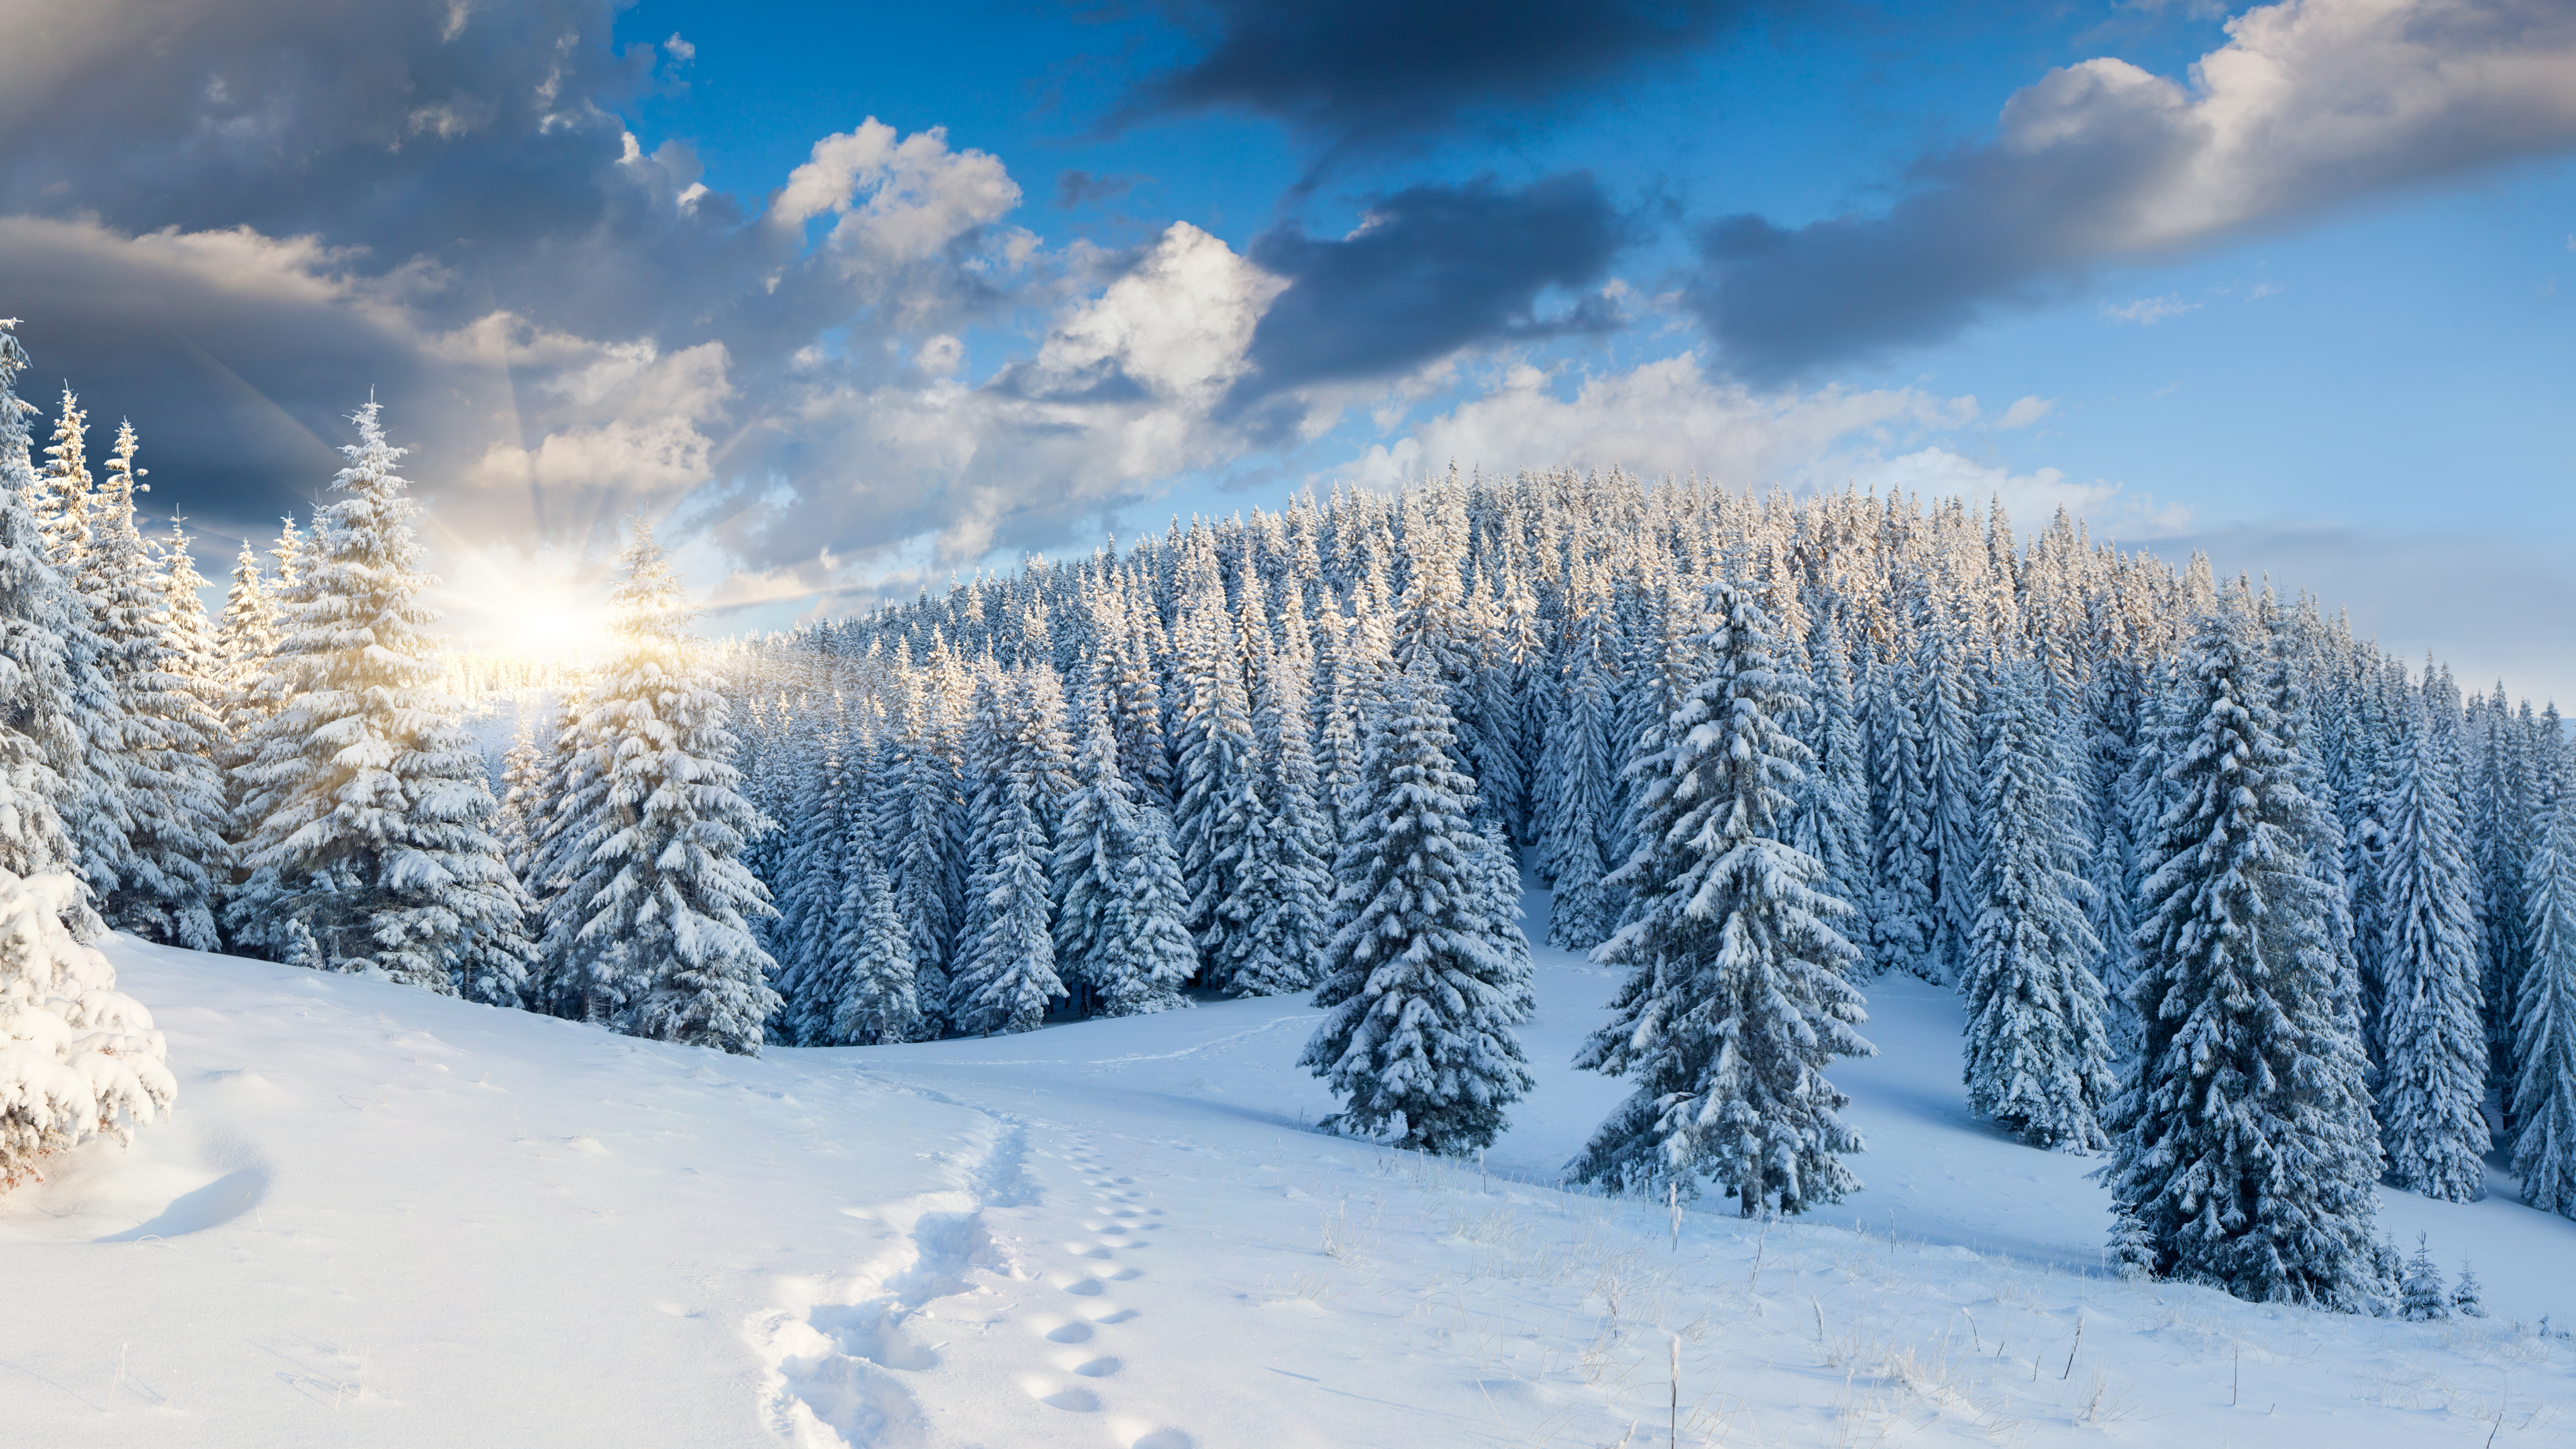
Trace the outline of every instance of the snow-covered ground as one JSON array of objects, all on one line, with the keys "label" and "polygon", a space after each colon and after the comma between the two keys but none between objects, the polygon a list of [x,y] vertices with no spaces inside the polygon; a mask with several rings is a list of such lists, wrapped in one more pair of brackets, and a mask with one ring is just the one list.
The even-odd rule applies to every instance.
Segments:
[{"label": "snow-covered ground", "polygon": [[8,1445],[1066,1445],[1089,1446],[1805,1445],[1950,1442],[2387,1445],[2576,1443],[2576,1344],[2515,1329],[2551,1312],[2576,1322],[2576,1227],[2497,1194],[2469,1207],[2384,1195],[2384,1227],[2479,1267],[2494,1318],[2424,1326],[2257,1307],[2202,1290],[2124,1283],[2101,1272],[2104,1206],[2085,1161],[2015,1146],[1964,1113],[1952,1000],[1919,984],[1878,982],[1868,1032],[1884,1054],[1837,1070],[1869,1141],[1863,1194],[1805,1221],[1765,1226],[1692,1210],[1675,1246],[1663,1207],[1567,1194],[1547,1185],[1622,1088],[1564,1066],[1610,989],[1603,971],[1542,951],[1539,1018],[1525,1030],[1540,1086],[1482,1168],[1399,1155],[1307,1131],[1330,1101],[1293,1063],[1318,1014],[1292,1000],[1245,1001],[991,1040],[728,1058],[439,999],[387,984],[116,942],[110,955],[169,1035],[181,1110],[127,1149],[92,1143],[0,1202],[0,1425]]}]

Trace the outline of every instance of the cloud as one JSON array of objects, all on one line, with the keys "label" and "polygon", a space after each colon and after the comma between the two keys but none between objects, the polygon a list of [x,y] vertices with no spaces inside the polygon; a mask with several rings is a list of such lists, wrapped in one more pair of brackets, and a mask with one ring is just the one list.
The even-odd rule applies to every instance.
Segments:
[{"label": "cloud", "polygon": [[1997,421],[1996,426],[2001,429],[2010,430],[2031,426],[2049,416],[2054,410],[2054,400],[2030,396],[2025,396],[2012,403]]},{"label": "cloud", "polygon": [[1078,169],[1067,169],[1058,174],[1055,204],[1060,210],[1114,201],[1124,196],[1146,179],[1132,174],[1094,174]]},{"label": "cloud", "polygon": [[1687,54],[1763,8],[1747,0],[1318,0],[1289,5],[1268,0],[1168,0],[1156,8],[1205,44],[1193,60],[1139,82],[1118,119],[1222,109],[1246,111],[1283,120],[1341,150],[1372,146],[1446,127],[1471,112],[1502,106],[1528,111],[1559,104],[1644,66]]},{"label": "cloud", "polygon": [[2061,508],[2091,521],[2098,541],[2136,542],[2176,535],[2191,527],[2192,509],[2180,503],[2159,505],[2151,496],[2128,494],[2123,484],[2102,480],[2089,484],[2071,483],[2060,469],[2044,466],[2027,475],[2015,475],[2000,466],[1979,463],[1946,448],[1933,446],[1861,467],[1854,476],[1864,485],[1932,497],[1957,496],[1978,503],[1994,498],[2024,529],[2046,522]]},{"label": "cloud", "polygon": [[2168,295],[2135,300],[2124,304],[2102,304],[2101,314],[2110,321],[2144,327],[2175,317],[2200,310],[2202,303],[2184,301],[2177,296]]},{"label": "cloud", "polygon": [[[1477,344],[1611,330],[1622,321],[1609,297],[1571,294],[1599,282],[1633,230],[1588,173],[1572,172],[1509,190],[1486,178],[1460,186],[1418,185],[1377,200],[1353,232],[1339,239],[1313,239],[1291,222],[1252,243],[1252,260],[1290,283],[1263,317],[1250,345],[1255,374],[1238,386],[1237,401],[1246,404],[1281,390],[1320,383],[1390,377]],[[1540,299],[1551,290],[1568,295],[1563,306],[1543,313]]]},{"label": "cloud", "polygon": [[1703,228],[1691,301],[1731,367],[1772,378],[1949,338],[1995,308],[2040,306],[2078,292],[2106,264],[2151,262],[2254,233],[2298,225],[2339,208],[2576,144],[2576,9],[2554,0],[2284,0],[2228,21],[2228,44],[2200,58],[2185,85],[2107,57],[2056,70],[2009,99],[1993,140],[1926,160],[1911,191],[1886,211],[1785,228],[1755,216],[1730,217]]},{"label": "cloud", "polygon": [[1506,371],[1500,386],[1414,428],[1393,443],[1374,445],[1337,475],[1373,487],[1391,487],[1454,463],[1508,473],[1527,468],[1623,468],[1642,475],[1695,474],[1736,486],[1839,486],[1897,439],[1962,426],[1977,415],[1973,399],[1944,399],[1916,390],[1774,392],[1706,375],[1693,355],[1685,354],[1584,380],[1571,398],[1558,397],[1548,374],[1525,364]]}]

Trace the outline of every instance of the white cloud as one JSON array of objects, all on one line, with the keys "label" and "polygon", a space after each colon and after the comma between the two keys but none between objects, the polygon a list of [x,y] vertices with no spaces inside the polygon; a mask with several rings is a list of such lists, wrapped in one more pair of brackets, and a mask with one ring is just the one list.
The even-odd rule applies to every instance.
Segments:
[{"label": "white cloud", "polygon": [[2097,541],[2110,537],[2129,543],[2177,534],[2189,527],[2193,511],[2180,503],[2159,505],[2148,495],[2127,495],[2125,485],[2100,479],[2090,485],[2070,482],[2059,468],[2042,467],[2027,475],[2014,475],[2001,466],[1982,464],[1943,447],[1932,446],[1866,466],[1856,476],[1864,485],[1934,496],[1959,496],[1977,503],[1991,498],[2000,500],[2019,528],[2028,529],[2043,524],[2061,508],[2092,521]]},{"label": "white cloud", "polygon": [[[1731,218],[1703,234],[1704,274],[1688,295],[1733,362],[1776,376],[1951,336],[1996,307],[2044,306],[2077,291],[2106,263],[2155,263],[2232,238],[2279,229],[2410,187],[2441,183],[2576,145],[2576,7],[2561,0],[2286,0],[2248,10],[2227,22],[2228,44],[2201,56],[2185,80],[2166,79],[2119,58],[2093,58],[2049,73],[2008,100],[1991,144],[1958,148],[1922,163],[1914,186],[1879,214],[1827,217],[1790,231],[1753,217]],[[2175,314],[2151,298],[2140,323]]]},{"label": "white cloud", "polygon": [[1337,472],[1362,485],[1387,488],[1455,463],[1495,471],[1565,466],[1627,469],[1648,476],[1694,473],[1736,486],[1840,484],[1846,466],[1876,457],[1878,448],[1894,438],[1964,424],[1976,415],[1973,399],[1944,399],[1912,389],[1767,393],[1703,374],[1695,356],[1686,353],[1618,373],[1587,378],[1570,400],[1556,397],[1542,372],[1524,365],[1508,371],[1500,388],[1423,424],[1395,443],[1376,445]]},{"label": "white cloud", "polygon": [[2201,310],[2202,303],[2182,301],[2178,296],[2169,295],[2135,300],[2124,304],[2103,304],[2100,310],[2105,318],[2114,322],[2147,327],[2170,318]]},{"label": "white cloud", "polygon": [[2014,402],[1998,420],[1996,426],[2001,429],[2012,430],[2030,426],[2044,419],[2054,411],[2055,400],[2026,395]]}]

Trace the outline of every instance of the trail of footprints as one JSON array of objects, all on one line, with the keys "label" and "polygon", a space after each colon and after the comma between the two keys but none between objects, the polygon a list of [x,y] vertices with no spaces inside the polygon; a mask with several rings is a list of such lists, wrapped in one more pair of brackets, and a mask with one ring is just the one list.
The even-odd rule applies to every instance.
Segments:
[{"label": "trail of footprints", "polygon": [[[1145,1206],[1146,1195],[1130,1177],[1113,1175],[1086,1139],[1079,1139],[1064,1155],[1091,1190],[1095,1210],[1081,1222],[1090,1240],[1064,1243],[1063,1250],[1079,1266],[1058,1287],[1076,1301],[1070,1312],[1041,1316],[1032,1323],[1055,1348],[1046,1356],[1053,1367],[1072,1379],[1032,1375],[1022,1385],[1040,1404],[1073,1414],[1102,1411],[1105,1403],[1093,1385],[1107,1386],[1126,1366],[1115,1352],[1116,1328],[1139,1317],[1138,1311],[1113,1302],[1114,1285],[1144,1278],[1146,1270],[1131,1262],[1113,1269],[1106,1265],[1155,1245],[1149,1234],[1162,1230],[1163,1208]],[[1129,1449],[1194,1449],[1196,1439],[1181,1430],[1163,1427],[1129,1441]]]}]

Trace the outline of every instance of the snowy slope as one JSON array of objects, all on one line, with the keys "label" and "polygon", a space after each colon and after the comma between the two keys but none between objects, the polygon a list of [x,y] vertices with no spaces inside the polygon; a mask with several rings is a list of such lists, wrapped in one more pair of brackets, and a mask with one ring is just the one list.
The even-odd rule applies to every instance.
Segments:
[{"label": "snowy slope", "polygon": [[2103,1202],[2082,1161],[2018,1148],[1965,1117],[1956,1078],[1956,1007],[1938,991],[1881,981],[1868,1031],[1885,1055],[1839,1069],[1872,1149],[1857,1163],[1868,1191],[1807,1223],[1764,1227],[1692,1211],[1675,1251],[1661,1205],[1602,1202],[1545,1187],[1621,1089],[1563,1066],[1610,986],[1599,970],[1542,952],[1540,1017],[1526,1031],[1540,1086],[1482,1172],[1317,1136],[1303,1127],[1332,1104],[1292,1063],[1318,1014],[1296,1001],[1245,1001],[991,1040],[734,1059],[646,1044],[368,982],[119,943],[119,972],[169,1032],[182,1116],[126,1150],[86,1147],[47,1185],[0,1198],[0,1261],[22,1310],[0,1329],[0,1407],[11,1444],[698,1444],[1582,1446],[1679,1442],[1795,1444],[2105,1440],[2136,1443],[2576,1443],[2576,1343],[2517,1334],[2507,1320],[2576,1312],[2576,1226],[2498,1196],[2466,1208],[2389,1197],[2387,1225],[2480,1265],[2496,1320],[2424,1327],[2261,1308],[2199,1290],[2126,1284],[2099,1274]]}]

